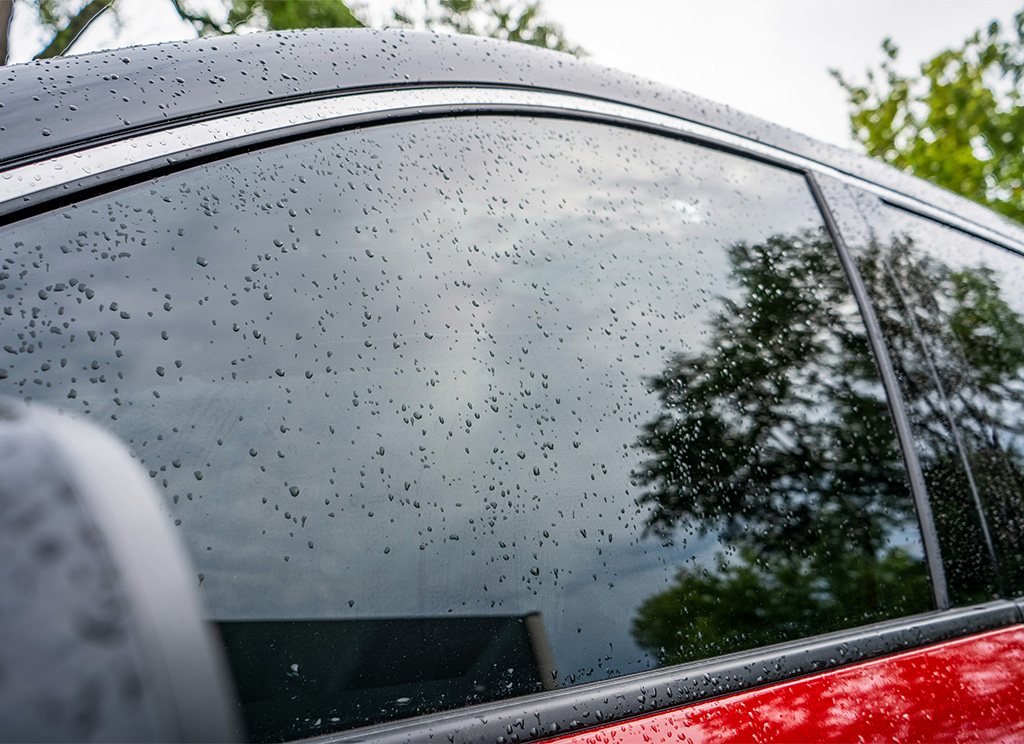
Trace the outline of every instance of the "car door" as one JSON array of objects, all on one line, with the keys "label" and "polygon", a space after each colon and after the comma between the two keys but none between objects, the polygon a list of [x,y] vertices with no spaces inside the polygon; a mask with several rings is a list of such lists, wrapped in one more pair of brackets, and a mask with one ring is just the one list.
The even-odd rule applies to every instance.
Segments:
[{"label": "car door", "polygon": [[[522,741],[558,737],[694,738],[894,735],[925,739],[957,720],[960,734],[1019,735],[1020,625],[1013,594],[988,585],[950,603],[950,550],[928,479],[883,334],[824,196],[811,163],[651,111],[561,94],[443,87],[424,91],[386,91],[248,112],[22,166],[8,182],[1,382],[5,393],[95,419],[127,441],[160,490],[195,566],[195,581],[222,636],[251,739]],[[972,572],[996,569],[969,535]]]}]

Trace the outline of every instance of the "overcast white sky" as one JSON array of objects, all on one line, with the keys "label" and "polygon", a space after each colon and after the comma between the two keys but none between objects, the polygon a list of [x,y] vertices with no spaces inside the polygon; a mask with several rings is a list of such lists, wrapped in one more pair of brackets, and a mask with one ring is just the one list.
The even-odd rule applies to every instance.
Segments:
[{"label": "overcast white sky", "polygon": [[[850,147],[845,98],[827,70],[837,68],[853,78],[862,79],[867,68],[881,61],[881,40],[889,35],[901,48],[902,67],[908,72],[941,50],[961,43],[970,33],[996,19],[1009,26],[1015,12],[1024,9],[1021,0],[693,0],[631,0],[622,3],[599,0],[542,0],[545,17],[562,25],[571,41],[585,48],[593,60],[705,96],[826,141]],[[82,52],[100,48],[191,37],[194,33],[174,15],[167,0],[117,0],[126,28],[116,37],[109,19],[99,21],[80,38],[73,51]],[[12,59],[24,61],[42,46],[42,35],[17,11],[12,32]],[[422,5],[423,0],[363,0],[371,20],[380,24],[394,5]]]}]

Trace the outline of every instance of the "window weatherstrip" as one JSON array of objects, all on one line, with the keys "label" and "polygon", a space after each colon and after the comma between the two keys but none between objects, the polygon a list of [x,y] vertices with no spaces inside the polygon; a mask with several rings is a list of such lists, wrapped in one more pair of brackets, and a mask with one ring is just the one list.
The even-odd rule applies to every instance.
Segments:
[{"label": "window weatherstrip", "polygon": [[320,736],[307,740],[307,744],[353,744],[358,741],[379,744],[407,744],[411,741],[456,744],[514,742],[521,744],[609,725],[743,691],[774,684],[1019,623],[1022,609],[1012,602],[1001,600],[982,605],[925,614],[656,670],[573,687]]},{"label": "window weatherstrip", "polygon": [[864,284],[818,182],[813,173],[807,173],[807,181],[836,249],[866,326],[870,346],[876,360],[895,426],[898,440],[903,454],[912,495],[923,539],[926,562],[931,584],[934,605],[939,611],[950,608],[948,589],[937,531],[911,426],[880,325]]},{"label": "window weatherstrip", "polygon": [[819,162],[712,127],[643,108],[571,94],[514,88],[460,86],[456,87],[405,88],[351,94],[279,105],[146,133],[25,164],[0,172],[0,214],[16,211],[34,195],[63,187],[73,192],[75,183],[102,175],[115,176],[118,170],[150,163],[154,169],[185,161],[189,151],[259,136],[287,135],[288,130],[330,125],[337,126],[368,117],[388,118],[481,112],[496,107],[555,114],[611,118],[627,125],[653,128],[701,143],[799,171],[825,175],[875,194],[892,203],[1024,254],[1024,242],[900,193]]}]

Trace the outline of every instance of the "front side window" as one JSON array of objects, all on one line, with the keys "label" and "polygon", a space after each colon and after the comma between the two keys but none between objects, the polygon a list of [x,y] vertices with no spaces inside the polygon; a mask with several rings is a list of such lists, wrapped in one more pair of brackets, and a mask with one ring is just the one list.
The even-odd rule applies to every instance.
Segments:
[{"label": "front side window", "polygon": [[612,677],[925,610],[930,606],[920,536],[884,397],[859,317],[832,245],[802,176],[665,138],[591,123],[519,117],[478,116],[386,125],[283,145],[159,178],[4,228],[0,378],[2,391],[96,418],[128,441],[166,496],[167,510],[192,553],[199,587],[225,639],[252,737],[267,741],[294,738]]}]

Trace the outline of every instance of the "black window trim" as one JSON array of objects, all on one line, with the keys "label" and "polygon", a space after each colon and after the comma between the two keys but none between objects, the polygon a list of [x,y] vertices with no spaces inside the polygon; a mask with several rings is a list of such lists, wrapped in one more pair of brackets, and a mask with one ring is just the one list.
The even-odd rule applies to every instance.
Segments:
[{"label": "black window trim", "polygon": [[372,741],[378,744],[410,744],[414,742],[437,742],[441,744],[520,744],[616,724],[740,692],[744,692],[947,641],[1020,624],[1024,618],[1024,601],[998,600],[981,605],[927,613],[661,669],[578,686],[315,737],[306,741],[318,744],[349,744]]},{"label": "black window trim", "polygon": [[937,531],[909,417],[906,411],[892,361],[878,320],[863,280],[858,271],[820,185],[813,173],[806,173],[807,181],[819,209],[822,214],[867,329],[868,340],[883,384],[902,454],[924,544],[925,557],[931,585],[934,606],[938,610],[946,610],[951,606]]}]

